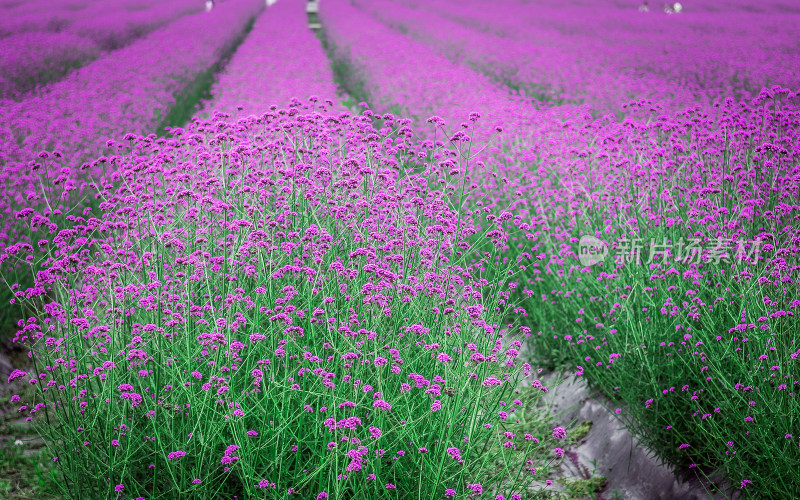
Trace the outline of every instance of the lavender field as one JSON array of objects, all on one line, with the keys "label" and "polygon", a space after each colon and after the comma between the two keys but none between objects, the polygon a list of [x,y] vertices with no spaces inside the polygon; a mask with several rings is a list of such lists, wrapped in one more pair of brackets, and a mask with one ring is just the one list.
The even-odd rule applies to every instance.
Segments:
[{"label": "lavender field", "polygon": [[0,486],[2,499],[488,499],[800,499],[800,22],[800,5],[787,0],[690,0],[670,6],[631,0],[0,0]]}]

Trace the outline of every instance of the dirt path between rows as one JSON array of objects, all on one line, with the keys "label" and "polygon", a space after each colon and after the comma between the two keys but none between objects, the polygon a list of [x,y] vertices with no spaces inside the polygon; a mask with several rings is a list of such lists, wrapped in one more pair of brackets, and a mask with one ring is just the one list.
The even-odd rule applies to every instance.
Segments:
[{"label": "dirt path between rows", "polygon": [[[605,485],[594,483],[598,487],[593,497],[600,499],[623,498],[629,500],[666,500],[679,499],[688,500],[738,498],[738,493],[731,498],[718,493],[712,495],[707,492],[712,489],[708,480],[692,477],[684,480],[676,475],[669,466],[661,463],[652,451],[644,447],[609,407],[610,403],[595,391],[589,388],[585,380],[570,373],[552,373],[543,374],[541,380],[549,390],[545,397],[545,402],[556,423],[573,430],[578,440],[568,453],[558,472],[565,478],[583,477],[587,481],[593,477],[605,479]],[[725,488],[725,481],[721,477],[717,479]]]}]

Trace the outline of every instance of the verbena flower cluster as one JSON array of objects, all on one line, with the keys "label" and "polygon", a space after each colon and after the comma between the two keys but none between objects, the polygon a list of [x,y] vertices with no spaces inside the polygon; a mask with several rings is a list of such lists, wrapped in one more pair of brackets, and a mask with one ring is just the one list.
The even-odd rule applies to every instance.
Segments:
[{"label": "verbena flower cluster", "polygon": [[[617,85],[576,85],[581,99],[544,99],[540,92],[528,92],[528,98],[549,106],[518,131],[512,125],[485,164],[494,168],[477,176],[481,201],[495,210],[511,206],[512,229],[499,263],[534,256],[516,293],[526,298],[523,321],[537,332],[528,345],[540,360],[558,366],[566,361],[628,409],[615,411],[662,457],[691,474],[705,475],[723,469],[735,488],[770,498],[798,491],[800,449],[794,416],[798,410],[798,269],[800,207],[797,91],[771,85],[744,102],[731,99],[728,85],[701,73],[696,78],[708,88],[699,89],[686,84],[679,72],[691,73],[693,67],[651,57],[640,65],[663,80],[649,99],[630,100],[629,90],[616,92]],[[433,67],[431,48],[452,60],[470,63],[492,78],[513,87],[535,89],[540,82],[534,74],[507,70],[507,60],[525,64],[526,58],[506,56],[498,47],[514,47],[497,41],[495,53],[480,52],[481,65],[470,59],[485,44],[467,45],[469,37],[457,35],[478,22],[465,17],[470,3],[432,2],[433,9],[465,24],[440,22],[437,17],[388,2],[358,2],[364,11],[339,3],[326,5],[322,13],[334,56],[360,70],[366,89],[380,89],[376,111],[391,110],[390,102],[412,115],[423,116],[432,108],[441,116],[458,107],[448,100],[447,87],[467,103],[480,98],[458,88],[465,76],[449,78],[436,70],[414,72],[401,61],[420,59],[424,68]],[[766,83],[777,77],[794,83],[794,76],[782,74],[780,61],[793,56],[767,47],[756,56],[769,65],[756,81]],[[622,70],[630,61],[624,54],[590,64],[578,59],[587,73],[619,67],[615,78],[624,89],[635,89],[624,81],[639,78]],[[581,259],[580,244],[586,237],[608,254],[602,265]],[[528,113],[517,95],[491,109]],[[486,12],[479,24],[487,31],[506,29],[492,23],[490,9],[473,5],[474,12]],[[400,63],[390,72],[376,50],[387,50]],[[592,118],[611,104],[619,114]],[[519,26],[508,37],[539,32]],[[586,18],[576,18],[572,30],[582,31]],[[751,88],[729,81],[745,96]],[[367,12],[386,22],[386,28],[373,22]],[[408,90],[417,82],[421,99]],[[506,190],[492,180],[503,175]],[[743,37],[732,45],[744,46],[751,38]],[[524,7],[509,2],[507,13]],[[518,18],[502,15],[507,24]],[[521,147],[514,139],[528,137]],[[488,35],[472,31],[477,40]]]},{"label": "verbena flower cluster", "polygon": [[[686,474],[725,473],[729,488],[759,498],[791,498],[800,494],[799,388],[800,112],[791,12],[774,2],[752,15],[701,10],[660,18],[613,8],[531,5],[525,1],[325,1],[321,6],[322,38],[332,65],[307,27],[302,2],[282,0],[263,13],[212,88],[212,96],[186,126],[155,135],[177,98],[234,46],[263,1],[227,0],[206,13],[180,19],[19,101],[0,105],[1,186],[0,266],[22,314],[15,340],[30,347],[33,368],[18,367],[8,381],[38,388],[32,401],[15,396],[21,416],[36,424],[64,477],[64,495],[77,498],[271,497],[330,498],[522,498],[539,483],[549,487],[548,468],[567,454],[570,428],[535,425],[537,400],[547,389],[520,355],[523,349],[550,367],[569,366],[603,391],[627,425],[655,452]],[[333,74],[358,105],[339,104]]]},{"label": "verbena flower cluster", "polygon": [[[535,375],[530,365],[518,360],[524,328],[504,318],[517,277],[517,262],[502,265],[490,282],[473,259],[492,260],[501,251],[508,218],[467,209],[466,172],[472,168],[469,142],[460,136],[435,142],[415,138],[410,119],[372,113],[350,114],[322,96],[335,90],[319,44],[304,28],[302,5],[286,1],[275,5],[261,17],[214,87],[219,97],[183,128],[171,128],[169,137],[126,135],[122,141],[108,140],[109,155],[97,159],[84,191],[97,201],[77,200],[55,213],[46,204],[63,198],[64,186],[38,183],[45,195],[13,214],[24,235],[0,256],[1,265],[28,266],[36,277],[33,286],[12,285],[17,304],[34,313],[21,322],[15,341],[29,345],[35,369],[14,371],[9,380],[37,385],[38,395],[18,408],[46,439],[58,469],[65,474],[64,495],[77,498],[264,497],[343,498],[468,496],[488,492],[499,498],[520,499],[531,479],[557,457],[545,449],[545,436],[519,431],[547,387],[535,380],[533,390],[520,390],[521,379]],[[257,74],[266,40],[276,54],[291,54],[296,60]],[[43,150],[31,168],[37,171],[69,166],[62,157]],[[425,167],[458,187],[450,190],[418,172]],[[236,120],[218,109],[231,103],[245,103]],[[284,83],[290,81],[303,100],[289,96]],[[251,105],[267,109],[256,115],[240,113]],[[432,166],[442,157],[455,172]],[[436,120],[426,127],[444,129]]]},{"label": "verbena flower cluster", "polygon": [[[204,13],[185,17],[125,48],[112,52],[71,74],[66,78],[19,102],[0,100],[0,141],[3,145],[0,155],[4,167],[0,173],[0,212],[8,225],[0,229],[0,249],[16,238],[12,214],[28,204],[32,198],[47,196],[39,187],[43,181],[46,187],[66,185],[68,192],[80,189],[88,174],[101,176],[108,165],[103,161],[93,161],[104,152],[107,157],[115,154],[116,149],[99,147],[109,138],[121,139],[125,133],[148,134],[162,124],[181,93],[190,92],[198,77],[232,49],[248,23],[265,5],[256,0],[232,0],[224,3],[211,15]],[[31,169],[42,149],[62,157],[72,173],[61,171],[61,165],[51,163],[42,169]]]}]

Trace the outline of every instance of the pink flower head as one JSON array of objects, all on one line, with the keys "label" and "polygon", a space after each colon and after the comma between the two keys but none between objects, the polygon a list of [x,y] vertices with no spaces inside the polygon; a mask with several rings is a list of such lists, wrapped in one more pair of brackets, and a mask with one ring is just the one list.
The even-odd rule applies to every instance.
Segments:
[{"label": "pink flower head", "polygon": [[8,383],[10,383],[15,380],[19,378],[25,377],[28,373],[22,370],[16,369],[11,372],[11,373],[8,378]]},{"label": "pink flower head", "polygon": [[483,489],[482,485],[478,483],[473,483],[475,484],[469,484],[468,483],[467,488],[473,491],[474,493],[478,495],[482,494],[483,490]]},{"label": "pink flower head", "polygon": [[373,402],[373,407],[386,411],[390,411],[392,407],[391,406],[390,404],[385,401],[381,399],[378,399]]}]

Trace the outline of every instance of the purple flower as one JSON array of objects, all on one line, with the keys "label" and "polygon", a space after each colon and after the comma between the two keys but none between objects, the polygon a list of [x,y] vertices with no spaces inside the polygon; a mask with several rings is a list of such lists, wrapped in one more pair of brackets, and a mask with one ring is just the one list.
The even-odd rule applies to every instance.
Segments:
[{"label": "purple flower", "polygon": [[15,380],[19,378],[25,377],[27,374],[27,372],[18,369],[14,369],[11,373],[8,378],[8,383],[10,383]]},{"label": "purple flower", "polygon": [[373,402],[373,407],[383,410],[388,411],[392,410],[391,409],[391,405],[385,401],[381,399],[378,399]]},{"label": "purple flower", "polygon": [[478,483],[473,483],[475,484],[468,484],[466,488],[472,490],[475,494],[479,495],[483,493],[483,489],[482,485]]}]

